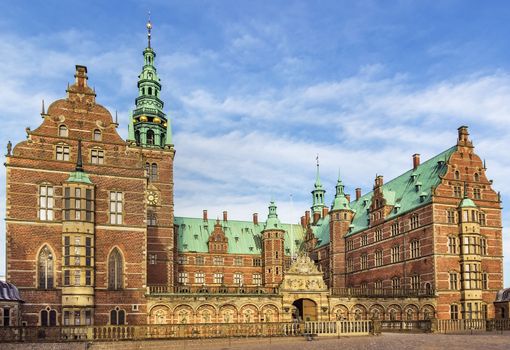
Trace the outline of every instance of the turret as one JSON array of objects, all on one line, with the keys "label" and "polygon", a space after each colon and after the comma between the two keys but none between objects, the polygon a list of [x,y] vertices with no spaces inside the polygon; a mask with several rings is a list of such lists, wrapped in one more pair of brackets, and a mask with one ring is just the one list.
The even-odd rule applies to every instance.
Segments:
[{"label": "turret", "polygon": [[95,256],[94,201],[94,185],[83,168],[81,146],[81,139],[78,143],[77,161],[75,171],[71,173],[63,185],[62,249],[62,272],[63,276],[62,293],[62,311],[64,325],[77,324],[92,324],[94,315]]},{"label": "turret", "polygon": [[319,159],[317,155],[316,161],[317,159],[316,177],[314,185],[314,190],[311,191],[312,195],[313,203],[311,208],[313,217],[313,224],[316,224],[321,217],[323,212],[323,208],[326,208],[324,197],[326,192],[323,187],[320,179],[319,166]]},{"label": "turret", "polygon": [[344,186],[339,174],[336,187],[336,193],[329,213],[330,217],[330,243],[329,247],[330,251],[330,269],[329,283],[331,288],[341,288],[345,287],[345,240],[344,236],[348,233],[353,215],[354,215],[344,191]]},{"label": "turret", "polygon": [[274,287],[278,286],[283,277],[284,255],[284,236],[285,232],[278,218],[277,212],[277,208],[273,200],[271,201],[269,207],[269,214],[263,231],[262,232],[262,256],[264,269],[263,276],[265,286]]}]

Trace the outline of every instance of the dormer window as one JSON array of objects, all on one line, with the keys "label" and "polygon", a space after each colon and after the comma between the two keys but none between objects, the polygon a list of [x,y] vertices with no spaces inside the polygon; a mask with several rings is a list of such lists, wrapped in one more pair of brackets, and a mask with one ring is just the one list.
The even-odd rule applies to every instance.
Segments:
[{"label": "dormer window", "polygon": [[61,137],[68,137],[68,128],[64,125],[60,125],[58,131],[58,135]]}]

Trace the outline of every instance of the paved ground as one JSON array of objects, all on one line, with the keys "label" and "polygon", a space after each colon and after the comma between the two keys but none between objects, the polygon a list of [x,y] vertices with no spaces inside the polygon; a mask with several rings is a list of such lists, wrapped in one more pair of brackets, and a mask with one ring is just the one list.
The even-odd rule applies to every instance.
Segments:
[{"label": "paved ground", "polygon": [[390,350],[403,349],[421,349],[432,350],[441,349],[456,350],[479,349],[489,350],[510,349],[510,332],[506,331],[502,334],[495,332],[486,332],[471,334],[395,334],[387,333],[377,336],[330,338],[319,338],[313,341],[307,341],[302,338],[258,338],[238,339],[190,340],[155,341],[127,342],[121,341],[115,342],[88,344],[68,344],[67,348],[64,344],[0,344],[0,349],[71,349],[113,350],[117,349],[126,350],[175,350],[179,349],[190,350],[313,350],[317,349],[324,350],[353,350],[386,349]]}]

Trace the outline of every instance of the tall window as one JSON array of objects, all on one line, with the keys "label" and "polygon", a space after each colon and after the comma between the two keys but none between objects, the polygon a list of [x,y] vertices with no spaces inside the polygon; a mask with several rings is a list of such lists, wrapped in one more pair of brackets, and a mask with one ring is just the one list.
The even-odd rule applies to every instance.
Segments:
[{"label": "tall window", "polygon": [[473,195],[474,199],[481,199],[481,192],[480,188],[474,188],[473,191]]},{"label": "tall window", "polygon": [[54,286],[54,276],[53,278],[54,270],[54,258],[48,246],[45,245],[41,250],[38,257],[38,285],[39,289],[52,289]]},{"label": "tall window", "polygon": [[461,186],[454,186],[454,197],[461,198],[462,196],[462,190]]},{"label": "tall window", "polygon": [[58,131],[58,135],[61,137],[68,137],[68,128],[64,125],[60,125]]},{"label": "tall window", "polygon": [[363,270],[368,268],[368,256],[365,252],[365,254],[361,255],[360,260],[360,268]]},{"label": "tall window", "polygon": [[153,130],[148,130],[146,136],[147,140],[147,144],[150,145],[154,145],[155,141],[155,135]]},{"label": "tall window", "polygon": [[353,260],[352,258],[348,258],[347,261],[347,272],[352,272],[353,270]]},{"label": "tall window", "polygon": [[39,188],[39,219],[41,220],[50,221],[54,220],[54,211],[53,213],[54,205],[54,190],[52,186],[46,185],[41,185]]},{"label": "tall window", "polygon": [[122,224],[123,212],[123,193],[121,192],[117,192],[114,191],[110,192],[110,224]]},{"label": "tall window", "polygon": [[241,285],[243,282],[243,277],[242,273],[234,273],[233,283],[237,285]]},{"label": "tall window", "polygon": [[413,275],[415,276],[411,276],[411,289],[418,290],[420,287],[420,276],[418,275]]},{"label": "tall window", "polygon": [[383,262],[383,251],[381,250],[379,250],[375,252],[375,266],[382,266]]},{"label": "tall window", "polygon": [[457,290],[458,288],[458,276],[457,272],[450,272],[449,275],[449,289],[452,290]]},{"label": "tall window", "polygon": [[381,290],[383,287],[383,282],[380,280],[376,281],[374,283],[374,288],[377,290]]},{"label": "tall window", "polygon": [[67,161],[69,161],[70,157],[70,147],[66,145],[57,145],[56,148],[56,160]]},{"label": "tall window", "polygon": [[479,212],[479,222],[481,226],[485,226],[486,224],[486,214],[482,212]]},{"label": "tall window", "polygon": [[262,284],[262,278],[261,274],[253,274],[252,276],[253,284],[257,285],[258,286]]},{"label": "tall window", "polygon": [[125,323],[125,311],[120,309],[121,308],[117,307],[116,308],[110,311],[110,324],[113,325],[124,325]]},{"label": "tall window", "polygon": [[223,273],[214,273],[213,278],[214,283],[217,284],[223,284],[224,280],[224,278]]},{"label": "tall window", "polygon": [[219,256],[215,256],[214,258],[213,256],[213,264],[216,265],[223,265],[224,263],[224,258]]},{"label": "tall window", "polygon": [[447,222],[450,223],[456,223],[456,214],[454,210],[449,209],[448,211],[447,209]]},{"label": "tall window", "polygon": [[56,310],[50,309],[48,306],[47,308],[41,311],[40,314],[40,325],[44,327],[47,326],[56,326],[57,324],[57,315]]},{"label": "tall window", "polygon": [[448,239],[448,253],[453,254],[457,254],[457,238],[454,236],[449,236]]},{"label": "tall window", "polygon": [[148,211],[147,214],[147,225],[150,226],[157,226],[157,217],[156,213],[152,211]]},{"label": "tall window", "polygon": [[413,214],[411,217],[410,221],[410,225],[411,229],[415,229],[419,227],[419,216],[417,214]]},{"label": "tall window", "polygon": [[135,131],[135,141],[138,146],[140,143],[140,133],[137,129],[137,131]]},{"label": "tall window", "polygon": [[123,288],[123,261],[122,256],[118,248],[114,248],[110,254],[108,261],[108,289],[118,290]]},{"label": "tall window", "polygon": [[158,179],[158,165],[155,163],[146,163],[146,175],[149,179],[151,181],[157,181]]},{"label": "tall window", "polygon": [[458,305],[454,304],[453,304],[451,305],[450,306],[450,318],[453,320],[458,320]]},{"label": "tall window", "polygon": [[3,326],[6,327],[10,326],[10,318],[11,320],[10,314],[10,310],[12,310],[8,307],[3,307],[2,312],[3,310],[3,317],[2,315],[3,321]]},{"label": "tall window", "polygon": [[418,240],[413,240],[410,244],[410,257],[412,258],[416,258],[420,256],[420,241]]},{"label": "tall window", "polygon": [[205,282],[205,273],[201,272],[196,272],[194,276],[195,282],[195,284],[204,284]]},{"label": "tall window", "polygon": [[391,225],[391,235],[394,236],[399,234],[399,224],[400,223],[396,222]]},{"label": "tall window", "polygon": [[480,254],[483,255],[487,255],[487,239],[483,237],[481,238],[480,239]]},{"label": "tall window", "polygon": [[399,277],[396,277],[392,278],[392,290],[393,288],[395,290],[400,289],[400,279]]},{"label": "tall window", "polygon": [[179,272],[178,275],[178,282],[181,284],[186,285],[188,282],[188,273],[184,272]]},{"label": "tall window", "polygon": [[474,180],[475,182],[479,182],[480,178],[480,177],[479,173],[475,173],[474,176]]},{"label": "tall window", "polygon": [[398,245],[391,248],[391,262],[394,263],[400,261],[400,246]]},{"label": "tall window", "polygon": [[481,276],[482,278],[482,289],[488,289],[488,273],[484,272],[484,274],[483,272]]},{"label": "tall window", "polygon": [[91,152],[91,163],[94,164],[104,164],[104,151],[99,149],[92,149]]},{"label": "tall window", "polygon": [[361,237],[361,246],[366,246],[368,243],[368,236],[367,234],[363,234]]},{"label": "tall window", "polygon": [[374,240],[377,241],[383,240],[382,239],[383,235],[382,234],[382,229],[378,228],[380,229],[376,229],[374,236]]},{"label": "tall window", "polygon": [[95,129],[93,133],[93,140],[96,141],[101,141],[102,139],[102,135],[100,130],[96,129]]}]

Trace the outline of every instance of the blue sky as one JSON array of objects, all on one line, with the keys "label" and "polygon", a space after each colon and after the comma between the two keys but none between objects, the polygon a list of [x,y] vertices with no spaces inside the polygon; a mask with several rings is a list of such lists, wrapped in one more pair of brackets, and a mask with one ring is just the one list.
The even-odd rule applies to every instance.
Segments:
[{"label": "blue sky", "polygon": [[[75,63],[88,66],[90,85],[95,86],[99,102],[113,112],[118,110],[122,135],[126,136],[127,119],[136,95],[136,80],[142,64],[141,53],[146,44],[145,24],[148,10],[152,12],[154,47],[157,53],[156,62],[163,85],[162,97],[173,124],[177,154],[175,162],[176,215],[200,216],[202,209],[208,209],[212,217],[227,209],[231,218],[250,220],[252,211],[265,217],[270,196],[276,199],[282,220],[296,222],[310,204],[316,154],[320,155],[322,180],[327,187],[327,202],[331,201],[339,167],[348,192],[359,186],[366,192],[370,190],[376,173],[388,180],[411,168],[411,154],[419,153],[426,159],[455,144],[458,125],[468,125],[478,153],[487,160],[488,174],[505,202],[510,196],[510,159],[507,154],[510,144],[510,44],[510,4],[505,1],[193,1],[50,1],[3,2],[0,6],[0,75],[0,144],[23,141],[25,127],[35,128],[40,122],[40,104],[43,97],[47,103],[64,96],[67,82],[72,82]],[[510,277],[510,222],[506,208],[503,212],[504,225],[506,282]],[[1,234],[0,275],[5,267],[5,237]],[[5,213],[5,189],[0,187],[0,211]]]}]

